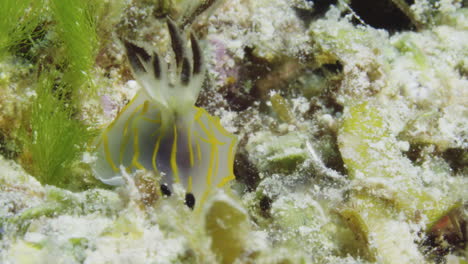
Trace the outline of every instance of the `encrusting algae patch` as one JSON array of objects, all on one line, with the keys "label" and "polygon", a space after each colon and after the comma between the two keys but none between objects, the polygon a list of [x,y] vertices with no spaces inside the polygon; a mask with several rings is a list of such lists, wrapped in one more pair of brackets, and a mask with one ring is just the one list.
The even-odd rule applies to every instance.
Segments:
[{"label": "encrusting algae patch", "polygon": [[468,109],[468,61],[468,8],[465,0],[374,1],[352,0],[323,1],[313,0],[170,0],[58,1],[4,0],[0,25],[0,263],[276,263],[467,263]]}]

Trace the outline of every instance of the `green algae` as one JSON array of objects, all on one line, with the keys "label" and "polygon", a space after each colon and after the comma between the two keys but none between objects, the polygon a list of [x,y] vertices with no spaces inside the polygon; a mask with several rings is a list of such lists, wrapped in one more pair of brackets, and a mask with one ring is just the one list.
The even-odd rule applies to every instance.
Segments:
[{"label": "green algae", "polygon": [[99,45],[99,41],[97,29],[97,17],[100,12],[102,5],[95,1],[63,0],[52,0],[50,3],[54,18],[57,23],[57,32],[65,53],[64,59],[67,66],[64,77],[65,82],[68,83],[73,91],[78,92],[79,89],[86,81],[88,84],[91,79],[90,75],[95,59]]},{"label": "green algae", "polygon": [[31,39],[38,32],[34,33],[35,28],[39,25],[41,8],[43,1],[25,0],[3,0],[1,4],[0,13],[0,59],[4,59],[5,55],[14,50]]},{"label": "green algae", "polygon": [[94,133],[85,125],[80,121],[73,117],[73,110],[69,104],[64,100],[63,93],[67,91],[58,85],[58,89],[53,82],[53,73],[41,78],[36,89],[37,96],[32,104],[30,123],[27,129],[31,131],[31,134],[24,138],[26,148],[29,152],[31,157],[33,174],[41,183],[58,186],[77,185],[77,179],[72,180],[70,170],[74,162],[79,158],[81,153],[86,149],[86,143],[93,137]]},{"label": "green algae", "polygon": [[[28,92],[28,89],[35,89],[32,102],[21,106],[21,115],[16,122],[22,124],[19,129],[10,129],[5,137],[16,143],[21,162],[41,183],[76,189],[83,188],[83,179],[71,170],[79,158],[94,133],[88,126],[78,119],[79,103],[84,91],[92,92],[91,78],[90,76],[99,45],[97,29],[97,15],[100,11],[100,5],[89,1],[23,1],[3,1],[2,6],[0,24],[0,59],[5,59],[6,52],[10,53],[10,60],[24,58],[15,63],[32,63],[29,67],[31,77],[17,85],[16,92],[21,93]],[[22,87],[27,84],[33,87]]]}]

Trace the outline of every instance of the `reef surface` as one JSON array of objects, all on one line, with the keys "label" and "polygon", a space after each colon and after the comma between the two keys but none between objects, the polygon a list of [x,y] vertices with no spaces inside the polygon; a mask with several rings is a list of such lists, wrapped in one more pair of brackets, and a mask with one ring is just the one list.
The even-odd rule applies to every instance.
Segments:
[{"label": "reef surface", "polygon": [[[468,162],[468,2],[456,0],[349,0],[334,1],[300,0],[132,0],[85,1],[77,0],[4,0],[4,8],[0,12],[0,263],[452,263],[468,263],[467,232]],[[199,39],[206,65],[205,80],[196,105],[216,117],[223,128],[238,138],[233,168],[235,179],[223,188],[213,188],[207,198],[193,210],[184,205],[186,190],[176,183],[170,196],[162,195],[155,172],[122,172],[126,184],[116,187],[99,182],[91,168],[96,160],[96,139],[102,129],[110,124],[141,87],[133,75],[123,42],[129,41],[147,50],[155,50],[166,63],[174,62],[166,20],[168,16],[186,34],[192,33]],[[194,182],[206,180],[201,176],[193,175]]]}]

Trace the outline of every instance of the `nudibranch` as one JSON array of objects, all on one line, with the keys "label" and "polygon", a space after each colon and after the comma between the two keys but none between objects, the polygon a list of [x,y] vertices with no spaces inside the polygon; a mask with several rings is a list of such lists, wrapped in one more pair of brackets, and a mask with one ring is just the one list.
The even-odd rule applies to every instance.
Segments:
[{"label": "nudibranch", "polygon": [[[204,199],[212,189],[222,187],[234,179],[233,166],[237,138],[222,127],[218,118],[211,115],[204,109],[194,106],[204,79],[204,66],[202,52],[199,44],[193,33],[190,34],[190,49],[185,46],[187,42],[174,23],[168,19],[167,24],[174,56],[174,62],[167,65],[155,51],[151,55],[144,49],[129,42],[124,42],[128,57],[134,76],[142,87],[133,98],[122,110],[108,127],[104,128],[98,140],[97,149],[97,159],[93,167],[96,176],[103,182],[110,185],[121,185],[125,182],[121,169],[128,173],[133,173],[139,170],[152,171],[161,175],[161,193],[170,194],[173,190],[173,184],[180,183],[186,188],[186,204],[193,208],[196,199]],[[175,71],[177,77],[171,82],[169,71]]]}]

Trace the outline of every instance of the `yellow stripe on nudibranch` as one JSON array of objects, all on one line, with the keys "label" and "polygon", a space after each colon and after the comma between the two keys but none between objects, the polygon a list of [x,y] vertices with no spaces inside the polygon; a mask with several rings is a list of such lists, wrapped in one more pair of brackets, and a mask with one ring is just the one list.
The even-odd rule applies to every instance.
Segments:
[{"label": "yellow stripe on nudibranch", "polygon": [[161,141],[162,135],[159,135],[157,139],[155,145],[152,156],[152,162],[153,170],[157,173],[158,171],[156,161],[157,157],[157,154],[159,150],[160,143]]},{"label": "yellow stripe on nudibranch", "polygon": [[201,118],[205,111],[204,110],[204,109],[197,107],[195,107],[196,111],[194,116],[194,120],[198,121]]},{"label": "yellow stripe on nudibranch", "polygon": [[228,154],[228,165],[229,165],[231,170],[233,169],[232,166],[233,168],[234,160],[234,153],[235,141],[232,141],[234,142],[230,144]]},{"label": "yellow stripe on nudibranch", "polygon": [[109,148],[108,138],[107,134],[109,130],[110,129],[106,129],[102,135],[104,148],[105,156],[106,159],[109,164],[114,172],[119,172],[119,170],[116,166],[112,159]]},{"label": "yellow stripe on nudibranch", "polygon": [[206,135],[207,133],[208,138],[200,137],[201,140],[209,144],[216,145],[223,145],[224,143],[218,140],[214,134],[206,128],[202,122],[200,120],[200,126],[205,133]]},{"label": "yellow stripe on nudibranch", "polygon": [[214,161],[215,157],[216,150],[215,152],[216,146],[217,145],[212,145],[211,148],[210,152],[210,156],[208,168],[206,176],[206,182],[207,186],[211,186],[211,181],[213,173],[213,164],[215,160]]},{"label": "yellow stripe on nudibranch", "polygon": [[202,159],[202,155],[200,143],[198,140],[196,143],[197,153],[198,161],[201,161]]},{"label": "yellow stripe on nudibranch", "polygon": [[178,172],[177,159],[177,129],[176,125],[173,126],[174,134],[173,143],[171,153],[170,163],[171,165],[172,173],[176,183],[180,182],[179,171]]},{"label": "yellow stripe on nudibranch", "polygon": [[134,153],[132,159],[131,164],[138,169],[143,170],[145,169],[144,166],[139,163],[138,160],[140,153],[139,147],[138,128],[135,127],[133,132],[134,134],[134,142],[133,147]]},{"label": "yellow stripe on nudibranch", "polygon": [[227,177],[223,178],[221,182],[219,183],[218,183],[217,187],[220,188],[221,188],[231,181],[235,179],[235,178],[234,174],[232,174]]},{"label": "yellow stripe on nudibranch", "polygon": [[132,122],[134,118],[142,108],[147,110],[147,106],[145,107],[146,106],[148,101],[145,101],[144,103],[140,105],[135,109],[134,109],[130,115],[130,117],[126,120],[124,124],[123,135],[123,144],[120,145],[119,159],[119,163],[123,164],[123,158],[125,151],[125,149],[127,145],[130,138],[128,134],[128,129],[130,125],[130,122]]},{"label": "yellow stripe on nudibranch", "polygon": [[218,175],[219,171],[219,150],[217,146],[215,148],[215,162],[214,162],[215,164],[214,171],[213,175]]}]

